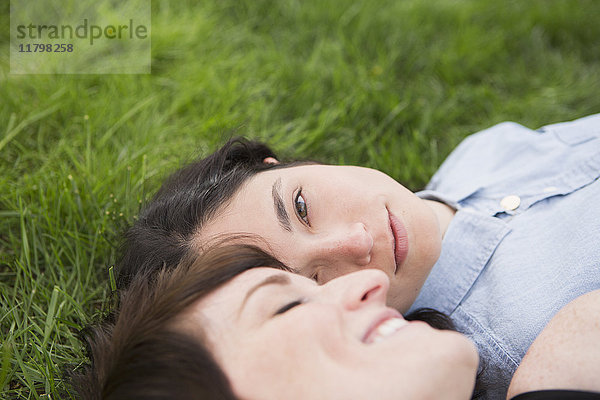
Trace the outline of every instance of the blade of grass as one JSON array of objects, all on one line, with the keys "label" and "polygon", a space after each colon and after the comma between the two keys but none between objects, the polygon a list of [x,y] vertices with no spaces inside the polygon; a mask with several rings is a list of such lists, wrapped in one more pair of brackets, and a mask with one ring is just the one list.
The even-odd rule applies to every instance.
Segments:
[{"label": "blade of grass", "polygon": [[0,379],[0,390],[2,390],[8,382],[9,373],[11,369],[10,362],[12,355],[12,342],[7,339],[1,346],[1,356]]},{"label": "blade of grass", "polygon": [[56,306],[58,298],[59,288],[56,286],[54,286],[52,293],[48,311],[45,322],[43,342],[42,343],[43,348],[47,343],[51,333],[54,327],[54,317],[56,309]]},{"label": "blade of grass", "polygon": [[0,151],[25,128],[33,123],[46,117],[53,113],[61,107],[61,104],[59,103],[45,109],[26,118],[14,128],[6,133],[5,137],[0,141]]},{"label": "blade of grass", "polygon": [[151,104],[155,100],[156,96],[150,96],[150,97],[138,103],[128,111],[114,124],[108,129],[98,142],[99,147],[103,147],[106,143],[113,135],[125,122],[131,118],[138,112],[145,107]]}]

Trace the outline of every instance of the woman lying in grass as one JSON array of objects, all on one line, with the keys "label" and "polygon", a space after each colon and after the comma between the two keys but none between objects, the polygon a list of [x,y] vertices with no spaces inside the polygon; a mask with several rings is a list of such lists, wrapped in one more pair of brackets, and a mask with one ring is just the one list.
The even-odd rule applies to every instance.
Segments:
[{"label": "woman lying in grass", "polygon": [[175,265],[188,254],[200,254],[214,241],[236,236],[238,242],[255,243],[300,274],[322,284],[338,276],[372,267],[383,271],[390,281],[387,303],[403,313],[428,306],[449,315],[459,331],[474,341],[486,367],[481,377],[486,398],[504,399],[511,377],[533,341],[556,312],[577,297],[600,287],[600,207],[596,206],[600,193],[600,114],[567,123],[551,125],[534,131],[513,123],[504,123],[467,138],[446,160],[424,191],[414,194],[383,173],[367,168],[306,163],[280,163],[272,150],[257,142],[233,141],[209,157],[185,167],[168,179],[128,233],[126,248],[120,269],[121,288],[138,272],[159,271],[163,265]]},{"label": "woman lying in grass", "polygon": [[[406,321],[396,309],[386,306],[390,282],[386,274],[376,269],[366,269],[336,278],[323,285],[288,271],[282,264],[257,248],[242,246],[229,246],[210,250],[197,260],[184,262],[170,271],[163,270],[153,279],[139,274],[127,290],[121,292],[120,307],[113,320],[93,329],[88,336],[92,363],[73,383],[84,399],[245,399],[249,400],[378,399],[470,399],[475,384],[478,359],[475,347],[465,336],[450,330],[438,330],[421,321]],[[600,315],[600,292],[593,292],[594,298],[572,305],[566,315],[557,315],[531,356],[517,372],[514,394],[536,389],[571,388],[600,389],[597,381],[600,331],[596,321]],[[568,344],[554,345],[566,333],[564,323],[577,334],[577,347]],[[559,392],[565,398],[600,399],[600,394],[577,392]],[[554,391],[529,393],[517,399],[547,399]],[[444,322],[443,316],[431,312],[423,314],[436,323]],[[578,310],[586,313],[586,318],[576,317]]]}]

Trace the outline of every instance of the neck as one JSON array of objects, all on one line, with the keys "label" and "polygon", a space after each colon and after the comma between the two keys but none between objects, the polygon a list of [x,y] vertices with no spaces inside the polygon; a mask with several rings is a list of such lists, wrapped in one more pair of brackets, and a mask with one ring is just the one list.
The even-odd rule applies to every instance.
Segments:
[{"label": "neck", "polygon": [[432,210],[436,216],[438,220],[440,231],[442,238],[443,238],[451,221],[455,214],[456,210],[444,203],[432,200],[424,200]]}]

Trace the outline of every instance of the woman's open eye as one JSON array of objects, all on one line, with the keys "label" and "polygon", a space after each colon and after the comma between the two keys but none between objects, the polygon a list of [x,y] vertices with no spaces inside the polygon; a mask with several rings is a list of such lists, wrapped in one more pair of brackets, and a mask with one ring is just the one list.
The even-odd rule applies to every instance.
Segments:
[{"label": "woman's open eye", "polygon": [[309,226],[310,226],[310,224],[308,218],[308,208],[305,200],[302,195],[302,190],[300,189],[297,194],[294,200],[294,204],[296,212],[298,216],[303,222]]},{"label": "woman's open eye", "polygon": [[282,314],[297,306],[302,304],[302,302],[301,300],[297,300],[287,304],[276,311],[277,312],[273,315],[276,315]]}]

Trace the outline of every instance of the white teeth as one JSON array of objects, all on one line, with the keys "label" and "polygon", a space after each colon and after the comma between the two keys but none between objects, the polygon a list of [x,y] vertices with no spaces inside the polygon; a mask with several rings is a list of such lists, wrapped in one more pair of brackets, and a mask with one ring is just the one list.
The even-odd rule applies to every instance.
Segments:
[{"label": "white teeth", "polygon": [[386,322],[378,326],[377,331],[378,334],[382,336],[387,336],[395,331],[397,328],[390,323],[386,321]]},{"label": "white teeth", "polygon": [[389,336],[397,331],[401,328],[408,324],[408,322],[401,318],[392,318],[385,321],[378,326],[375,331],[375,335],[373,339],[374,343],[381,341],[385,337]]}]

